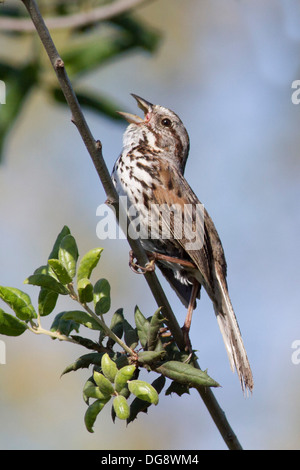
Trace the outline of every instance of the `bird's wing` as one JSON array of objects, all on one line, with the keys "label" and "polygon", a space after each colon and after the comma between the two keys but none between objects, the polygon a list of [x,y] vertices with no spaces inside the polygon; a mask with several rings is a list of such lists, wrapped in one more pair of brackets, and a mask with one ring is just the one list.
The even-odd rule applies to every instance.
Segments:
[{"label": "bird's wing", "polygon": [[161,169],[160,178],[163,184],[153,189],[153,200],[158,204],[165,204],[169,207],[176,205],[180,213],[186,215],[187,225],[183,216],[181,216],[183,230],[173,221],[166,214],[163,221],[178,244],[194,263],[198,269],[194,276],[204,287],[213,302],[215,312],[232,369],[236,368],[243,391],[253,389],[253,377],[235,314],[229,297],[226,279],[226,262],[221,242],[212,220],[188,184],[183,175],[169,164],[164,164]]},{"label": "bird's wing", "polygon": [[167,208],[172,208],[174,215],[172,218],[166,209],[166,211],[161,210],[162,221],[168,231],[169,230],[173,242],[177,244],[192,261],[196,264],[202,277],[202,283],[209,294],[212,287],[211,265],[212,257],[209,229],[212,222],[205,209],[196,196],[181,173],[175,168],[168,163],[161,165],[160,174],[161,185],[156,185],[155,189],[153,189],[152,202],[160,206],[160,208],[165,204]]}]

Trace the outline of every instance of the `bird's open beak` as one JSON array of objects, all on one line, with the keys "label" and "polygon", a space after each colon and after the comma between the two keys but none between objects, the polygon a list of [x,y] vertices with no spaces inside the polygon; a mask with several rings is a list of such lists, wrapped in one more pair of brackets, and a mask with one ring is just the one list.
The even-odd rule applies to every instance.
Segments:
[{"label": "bird's open beak", "polygon": [[143,111],[145,115],[144,119],[136,115],[125,112],[116,111],[119,114],[126,119],[129,123],[138,124],[139,124],[146,121],[148,113],[152,110],[152,104],[140,97],[134,94],[131,95],[136,99],[139,108]]}]

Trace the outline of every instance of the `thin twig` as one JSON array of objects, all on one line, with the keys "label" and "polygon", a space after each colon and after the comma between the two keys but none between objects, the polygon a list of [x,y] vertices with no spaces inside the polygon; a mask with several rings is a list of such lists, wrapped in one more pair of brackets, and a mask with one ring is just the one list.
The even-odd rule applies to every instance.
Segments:
[{"label": "thin twig", "polygon": [[67,336],[58,332],[54,331],[47,330],[41,327],[42,326],[37,326],[35,327],[28,327],[29,330],[34,333],[38,335],[40,334],[49,336],[54,339],[58,339],[62,341],[65,341],[70,342],[76,344],[78,344],[78,342]]},{"label": "thin twig", "polygon": [[[110,4],[101,6],[93,9],[87,12],[84,12],[57,17],[50,17],[46,19],[47,23],[49,29],[53,30],[84,27],[90,25],[95,24],[101,21],[107,20],[130,11],[135,8],[151,2],[155,0],[120,0]],[[35,28],[31,20],[26,18],[18,18],[0,17],[0,31],[29,32],[33,32]]]},{"label": "thin twig", "polygon": [[131,356],[135,357],[136,353],[130,348],[107,326],[102,315],[100,317],[96,315],[92,309],[85,303],[80,302],[80,301],[77,294],[74,289],[74,288],[71,282],[68,286],[69,293],[72,299],[79,303],[86,311],[95,320],[106,334],[114,341],[126,352]]},{"label": "thin twig", "polygon": [[[35,0],[22,0],[29,13],[35,27],[38,33],[54,69],[63,92],[72,114],[72,120],[76,126],[84,142],[93,162],[109,201],[115,209],[118,217],[119,211],[118,196],[103,158],[101,142],[94,139],[87,124],[61,59],[57,51],[47,28],[36,4]],[[210,388],[199,388],[198,391],[218,429],[229,449],[234,450],[241,450],[242,448],[224,413],[213,394]],[[160,284],[155,272],[146,272],[144,276],[158,305],[163,307],[164,316],[167,318],[169,328],[179,348],[184,350],[184,340],[182,331],[171,308],[167,298]],[[146,266],[149,261],[147,256],[141,245],[140,240],[134,240],[128,237],[128,241],[132,250],[133,250],[140,266]]]}]

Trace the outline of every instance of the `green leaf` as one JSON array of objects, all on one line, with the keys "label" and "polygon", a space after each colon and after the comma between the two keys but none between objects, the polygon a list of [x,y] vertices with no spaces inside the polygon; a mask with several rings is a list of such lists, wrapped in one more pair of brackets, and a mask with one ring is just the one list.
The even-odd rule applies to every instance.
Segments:
[{"label": "green leaf", "polygon": [[27,321],[37,317],[37,314],[31,302],[30,296],[17,288],[0,286],[0,298],[12,308],[18,318],[21,320]]},{"label": "green leaf", "polygon": [[105,394],[100,390],[98,386],[92,385],[89,386],[84,388],[84,392],[86,399],[93,398],[104,400],[105,400],[111,397],[111,394]]},{"label": "green leaf", "polygon": [[106,399],[99,399],[89,406],[85,414],[84,420],[87,430],[92,433],[94,432],[93,429],[94,424],[98,415],[104,407],[106,403],[110,400],[110,397]]},{"label": "green leaf", "polygon": [[110,329],[120,338],[122,337],[123,331],[123,324],[124,320],[123,309],[121,308],[117,310],[116,311],[113,315],[111,320]]},{"label": "green leaf", "polygon": [[123,323],[124,335],[124,339],[127,346],[134,350],[138,344],[139,340],[136,330],[136,329],[133,328],[125,318]]},{"label": "green leaf", "polygon": [[72,280],[75,276],[76,272],[76,265],[78,258],[78,250],[76,242],[74,237],[70,234],[64,237],[61,242],[59,248],[58,254],[58,258],[64,267]]},{"label": "green leaf", "polygon": [[161,361],[165,355],[166,353],[166,351],[165,350],[157,351],[150,351],[146,350],[148,351],[141,351],[138,355],[138,362],[141,364],[151,364],[157,361]]},{"label": "green leaf", "polygon": [[159,400],[158,394],[154,387],[150,384],[144,381],[140,380],[133,380],[128,382],[128,387],[131,393],[132,393],[138,398],[145,401],[155,405],[157,405]]},{"label": "green leaf", "polygon": [[162,326],[163,318],[161,314],[161,308],[159,308],[154,314],[151,318],[148,333],[148,337],[147,342],[148,348],[146,348],[150,351],[154,351],[155,348],[157,343],[159,330]]},{"label": "green leaf", "polygon": [[75,341],[82,346],[86,347],[85,348],[97,351],[101,350],[101,345],[100,347],[99,342],[92,341],[91,339],[72,334],[72,335],[69,336]]},{"label": "green leaf", "polygon": [[77,281],[81,281],[80,280],[85,278],[90,279],[92,272],[97,265],[100,259],[103,248],[94,248],[88,252],[84,255],[79,263],[77,275]]},{"label": "green leaf", "polygon": [[[119,338],[121,338],[123,334],[123,325],[124,319],[123,310],[124,309],[120,308],[113,314],[110,326],[110,330]],[[114,339],[109,338],[107,345],[111,349],[115,343]]]},{"label": "green leaf", "polygon": [[126,386],[128,381],[131,380],[137,368],[133,365],[127,365],[118,370],[116,374],[114,382],[115,388],[115,390],[119,393]]},{"label": "green leaf", "polygon": [[128,418],[130,414],[130,410],[129,406],[125,397],[121,395],[117,395],[113,400],[113,407],[117,417],[120,419],[124,420],[128,419]]},{"label": "green leaf", "polygon": [[218,383],[208,376],[207,372],[196,368],[193,365],[176,361],[169,361],[154,369],[157,370],[156,371],[173,380],[182,384],[186,384],[192,387],[206,386],[211,387],[217,387],[220,385]]},{"label": "green leaf", "polygon": [[83,325],[88,328],[95,330],[101,330],[101,327],[93,317],[86,312],[77,310],[73,310],[75,311],[69,311],[65,312],[61,318],[64,320],[71,320],[75,322],[75,323],[79,323]]},{"label": "green leaf", "polygon": [[64,266],[63,265],[60,260],[53,258],[55,259],[49,259],[48,262],[49,265],[52,269],[56,276],[58,280],[61,284],[66,285],[73,281],[71,277]]},{"label": "green leaf", "polygon": [[59,293],[51,291],[45,288],[41,288],[40,291],[38,299],[38,310],[40,315],[42,316],[46,316],[50,314],[54,309],[56,305]]},{"label": "green leaf", "polygon": [[51,275],[52,273],[52,277],[55,277],[54,273],[53,273],[48,264],[46,265],[42,265],[35,269],[34,273],[32,274],[38,274]]},{"label": "green leaf", "polygon": [[148,337],[150,325],[149,321],[146,319],[137,306],[136,305],[134,316],[137,329],[137,333],[142,346],[145,348],[147,347]]},{"label": "green leaf", "polygon": [[110,286],[109,282],[105,279],[101,279],[96,282],[96,283],[94,287],[94,298],[95,312],[97,315],[101,315],[106,313],[109,311],[111,303],[110,292]]},{"label": "green leaf", "polygon": [[95,371],[94,370],[93,377],[95,382],[100,391],[104,396],[105,397],[111,396],[114,392],[114,388],[112,384],[109,379],[106,378],[102,373]]},{"label": "green leaf", "polygon": [[44,274],[34,274],[30,276],[24,281],[25,284],[29,284],[41,287],[43,287],[51,291],[55,292],[59,294],[66,295],[69,293],[67,288],[55,279],[50,275]]},{"label": "green leaf", "polygon": [[[151,404],[151,403],[145,401],[138,398],[135,398],[132,402],[130,406],[130,415],[127,421],[127,424],[135,420],[139,412],[147,412],[147,410]],[[151,385],[154,387],[158,394],[161,392],[165,384],[166,380],[164,376],[162,375],[161,375],[153,381]]]},{"label": "green leaf", "polygon": [[115,377],[118,371],[116,364],[109,356],[106,352],[102,357],[101,362],[101,367],[102,371],[106,378],[107,378],[113,383],[115,379]]},{"label": "green leaf", "polygon": [[27,328],[27,327],[26,323],[24,323],[17,318],[5,312],[1,309],[0,310],[0,334],[6,335],[9,336],[18,336],[25,332]]},{"label": "green leaf", "polygon": [[188,385],[186,384],[180,384],[179,382],[173,381],[172,381],[170,385],[167,389],[165,393],[166,396],[173,394],[171,393],[175,393],[179,396],[181,396],[186,393],[186,394],[190,394],[190,389]]},{"label": "green leaf", "polygon": [[[88,405],[89,403],[89,398],[91,397],[87,396],[90,394],[90,388],[96,386],[94,381],[93,378],[94,377],[90,377],[85,383],[84,385],[82,394],[84,402]],[[87,390],[87,394],[86,392]]]},{"label": "green leaf", "polygon": [[75,361],[64,369],[61,375],[63,375],[72,371],[76,371],[80,369],[87,368],[91,365],[95,365],[100,366],[101,364],[101,360],[103,353],[98,353],[94,352],[92,353],[88,353],[81,356]]},{"label": "green leaf", "polygon": [[84,304],[87,303],[91,302],[93,299],[93,286],[89,279],[87,278],[82,278],[78,281],[77,285],[77,289],[80,302]]},{"label": "green leaf", "polygon": [[61,231],[58,235],[55,242],[51,252],[48,259],[58,259],[58,255],[59,249],[60,244],[64,237],[70,234],[71,233],[69,228],[66,226],[64,226]]},{"label": "green leaf", "polygon": [[73,331],[74,330],[78,332],[79,330],[79,324],[75,322],[72,320],[67,320],[62,318],[67,312],[64,311],[57,314],[50,328],[50,331],[54,332],[58,332],[67,336],[69,336],[72,330]]}]

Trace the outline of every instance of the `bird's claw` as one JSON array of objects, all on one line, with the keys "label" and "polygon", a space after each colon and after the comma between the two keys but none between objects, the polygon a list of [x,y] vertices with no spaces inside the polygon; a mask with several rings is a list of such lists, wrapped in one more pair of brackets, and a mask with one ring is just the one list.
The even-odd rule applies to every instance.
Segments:
[{"label": "bird's claw", "polygon": [[132,270],[137,274],[144,274],[148,272],[152,272],[155,271],[155,259],[151,259],[145,266],[141,266],[137,263],[135,262],[135,258],[136,259],[134,254],[133,251],[130,251],[129,258],[129,265]]}]

